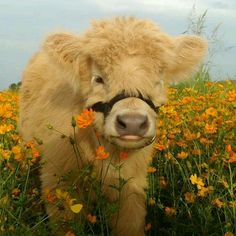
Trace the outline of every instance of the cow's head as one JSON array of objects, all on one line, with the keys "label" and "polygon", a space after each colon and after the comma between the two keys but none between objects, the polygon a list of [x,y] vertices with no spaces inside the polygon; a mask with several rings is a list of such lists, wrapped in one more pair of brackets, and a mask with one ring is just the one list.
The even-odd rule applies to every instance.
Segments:
[{"label": "cow's head", "polygon": [[172,37],[162,32],[159,28],[149,21],[132,18],[116,18],[109,20],[96,21],[91,29],[81,36],[64,33],[59,33],[49,36],[44,45],[45,52],[58,63],[55,63],[62,68],[75,90],[84,99],[84,107],[93,108],[96,112],[95,128],[109,141],[112,143],[125,148],[139,148],[148,145],[155,139],[157,114],[158,108],[166,102],[166,86],[171,82],[186,79],[196,68],[202,60],[207,48],[206,42],[197,36],[184,36]]}]

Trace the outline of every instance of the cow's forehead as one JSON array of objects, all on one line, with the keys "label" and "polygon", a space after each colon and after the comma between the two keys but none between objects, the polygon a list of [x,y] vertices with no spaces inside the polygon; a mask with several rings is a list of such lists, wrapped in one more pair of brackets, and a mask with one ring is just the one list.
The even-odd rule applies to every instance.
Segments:
[{"label": "cow's forehead", "polygon": [[91,52],[91,57],[100,65],[104,68],[117,63],[125,58],[130,57],[142,56],[146,58],[150,58],[158,63],[158,61],[165,63],[166,54],[170,51],[173,45],[171,39],[155,25],[149,22],[144,21],[124,19],[119,21],[99,22],[95,24],[93,28],[87,32],[86,37],[86,42],[89,50],[87,51]]},{"label": "cow's forehead", "polygon": [[148,77],[146,76],[156,77],[160,71],[161,63],[157,63],[156,61],[151,58],[141,55],[137,55],[133,56],[126,56],[122,57],[115,63],[110,64],[100,65],[94,61],[92,63],[92,71],[93,75],[98,75],[107,77],[107,79],[112,78],[118,77],[124,79],[132,77]]}]

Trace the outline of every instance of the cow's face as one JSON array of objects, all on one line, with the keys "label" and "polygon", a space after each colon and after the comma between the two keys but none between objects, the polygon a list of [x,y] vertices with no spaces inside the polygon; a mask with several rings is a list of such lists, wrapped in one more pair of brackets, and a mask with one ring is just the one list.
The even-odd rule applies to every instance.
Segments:
[{"label": "cow's face", "polygon": [[156,134],[156,124],[158,108],[163,104],[164,104],[166,99],[164,82],[162,79],[162,74],[159,72],[158,67],[152,59],[144,56],[134,56],[128,57],[122,58],[113,66],[108,71],[100,66],[93,62],[91,68],[91,77],[90,84],[91,88],[85,107],[92,107],[96,112],[95,128],[110,142],[124,148],[139,148],[148,145],[154,141]]},{"label": "cow's face", "polygon": [[197,65],[201,62],[207,48],[206,42],[200,38],[195,36],[186,36],[172,37],[164,33],[154,23],[144,20],[140,20],[132,18],[114,18],[114,19],[95,22],[92,28],[80,37],[70,34],[60,33],[49,36],[44,45],[45,52],[53,59],[62,70],[73,86],[78,93],[84,100],[84,107],[91,107],[96,111],[95,128],[110,142],[125,148],[139,148],[149,144],[154,140],[156,132],[156,126],[157,114],[155,109],[165,103],[166,99],[166,93],[165,88],[168,83],[172,81],[178,81],[188,77],[193,72]]}]

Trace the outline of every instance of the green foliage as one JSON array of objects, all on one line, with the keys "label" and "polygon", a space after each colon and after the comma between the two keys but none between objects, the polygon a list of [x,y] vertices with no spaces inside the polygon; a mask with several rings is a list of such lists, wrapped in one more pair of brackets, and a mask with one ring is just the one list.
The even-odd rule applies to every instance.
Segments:
[{"label": "green foliage", "polygon": [[[169,91],[169,104],[161,108],[158,118],[158,135],[155,147],[157,152],[148,171],[149,188],[147,192],[147,221],[146,231],[147,235],[222,235],[236,232],[236,184],[236,148],[235,144],[236,126],[235,110],[236,104],[235,81],[228,81],[216,83],[210,82],[196,81],[184,86],[173,87]],[[92,163],[85,165],[78,176],[72,171],[59,180],[67,184],[72,178],[76,179],[69,190],[59,189],[55,192],[49,190],[46,194],[39,189],[38,173],[40,166],[38,162],[39,158],[35,143],[24,143],[18,135],[16,128],[16,122],[18,114],[18,95],[13,92],[5,92],[0,94],[0,117],[1,121],[0,130],[0,227],[1,235],[50,235],[57,230],[57,225],[49,224],[44,205],[51,201],[58,207],[70,207],[77,203],[83,205],[82,211],[76,215],[75,220],[69,220],[63,223],[68,232],[78,235],[111,235],[108,223],[110,216],[119,212],[119,201],[111,204],[101,190],[103,183],[97,180]],[[123,165],[117,165],[117,185],[109,186],[119,193],[128,181],[119,174]],[[59,137],[66,139],[74,146],[75,156],[80,161],[79,151],[76,146],[75,136],[70,137],[59,132]],[[84,187],[80,190],[83,194],[78,195],[76,186],[78,182]],[[90,219],[83,215],[83,209],[87,209],[90,214]],[[73,119],[72,121],[72,129],[76,128]],[[51,131],[58,132],[51,125]],[[36,140],[39,145],[43,141]],[[97,196],[94,202],[93,195]]]}]

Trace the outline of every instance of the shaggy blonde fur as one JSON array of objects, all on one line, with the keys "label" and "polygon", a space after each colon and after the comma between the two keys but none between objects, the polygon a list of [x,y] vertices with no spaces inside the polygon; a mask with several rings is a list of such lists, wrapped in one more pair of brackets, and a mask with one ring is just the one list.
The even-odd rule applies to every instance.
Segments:
[{"label": "shaggy blonde fur", "polygon": [[[171,82],[186,79],[196,68],[202,60],[207,48],[206,42],[197,36],[185,36],[172,37],[163,32],[153,23],[147,20],[141,20],[134,18],[125,18],[119,17],[114,19],[95,21],[88,31],[81,35],[76,35],[68,33],[54,33],[47,38],[41,49],[30,61],[24,72],[21,91],[19,128],[24,139],[28,140],[37,137],[43,140],[44,144],[40,147],[43,154],[42,160],[44,164],[41,173],[42,188],[48,188],[52,189],[58,187],[58,178],[77,166],[73,150],[69,142],[63,139],[58,138],[58,135],[47,129],[47,124],[51,124],[55,128],[66,134],[71,134],[71,117],[80,113],[82,109],[100,101],[106,102],[122,91],[135,97],[139,92],[145,97],[150,98],[157,107],[166,102],[166,86]],[[121,197],[121,206],[118,223],[115,228],[116,215],[111,221],[111,226],[115,235],[139,236],[144,235],[145,215],[145,195],[144,188],[147,188],[146,171],[152,155],[152,144],[144,147],[144,141],[140,140],[136,142],[119,138],[115,128],[116,117],[120,114],[134,112],[145,115],[148,119],[149,125],[147,132],[142,139],[149,139],[155,136],[156,129],[155,122],[157,117],[154,111],[143,101],[134,97],[130,97],[116,103],[107,117],[97,111],[94,126],[104,137],[103,143],[112,158],[114,164],[118,163],[120,150],[129,149],[129,159],[125,160],[120,175],[125,179],[131,179],[123,189]],[[84,160],[94,160],[95,154],[96,140],[92,129],[81,130],[77,133],[79,144],[85,155]],[[110,201],[118,201],[118,192],[108,186],[117,182],[117,171],[110,167],[105,179],[104,192]],[[59,212],[54,208],[47,206],[47,211],[50,216],[55,219],[61,214],[67,214]],[[94,161],[94,168],[98,173],[101,168],[101,161]],[[102,77],[104,81],[101,83],[91,80],[94,75]],[[108,165],[108,161],[104,161],[104,165]]]}]

